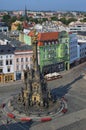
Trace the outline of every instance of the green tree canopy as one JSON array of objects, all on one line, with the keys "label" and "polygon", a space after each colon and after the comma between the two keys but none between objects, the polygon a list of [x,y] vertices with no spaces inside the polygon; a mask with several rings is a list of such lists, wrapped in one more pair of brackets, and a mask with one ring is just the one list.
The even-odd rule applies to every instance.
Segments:
[{"label": "green tree canopy", "polygon": [[23,25],[19,24],[18,25],[17,31],[18,29],[19,31],[22,30],[22,26]]},{"label": "green tree canopy", "polygon": [[51,17],[52,22],[53,21],[57,21],[58,19],[58,18],[54,16],[55,17]]},{"label": "green tree canopy", "polygon": [[77,21],[77,19],[73,18],[71,18],[67,19],[63,17],[63,18],[60,19],[59,22],[60,20],[63,24],[67,25],[72,22]]},{"label": "green tree canopy", "polygon": [[2,18],[2,21],[8,23],[8,22],[11,18],[11,16],[7,14],[8,15],[4,15]]}]

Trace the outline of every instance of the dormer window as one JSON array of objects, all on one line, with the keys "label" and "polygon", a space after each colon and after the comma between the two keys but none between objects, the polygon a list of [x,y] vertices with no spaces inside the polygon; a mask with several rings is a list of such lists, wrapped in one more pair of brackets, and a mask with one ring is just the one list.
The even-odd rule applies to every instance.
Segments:
[{"label": "dormer window", "polygon": [[11,50],[8,50],[9,53]]}]

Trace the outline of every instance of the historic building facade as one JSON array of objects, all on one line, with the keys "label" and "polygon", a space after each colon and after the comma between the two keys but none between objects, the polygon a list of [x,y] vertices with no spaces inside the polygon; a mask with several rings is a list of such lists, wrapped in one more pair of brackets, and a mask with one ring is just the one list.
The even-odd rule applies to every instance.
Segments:
[{"label": "historic building facade", "polygon": [[16,49],[14,55],[15,53],[14,63],[14,67],[15,75],[14,73],[15,79],[16,80],[20,80],[24,78],[24,74],[23,76],[24,72],[24,71],[27,67],[31,68],[32,64],[32,56],[33,54],[31,46],[26,46],[24,49],[24,45],[23,47],[18,47],[20,48]]},{"label": "historic building facade", "polygon": [[41,71],[45,74],[50,73],[57,72],[63,70],[64,70],[64,61],[62,59],[58,59],[58,44],[59,46],[58,37],[58,32],[47,32],[45,33],[39,33],[38,36],[38,44],[39,58],[39,62]]},{"label": "historic building facade", "polygon": [[70,52],[70,67],[71,67],[78,63],[79,58],[78,53],[78,42],[77,35],[72,33],[69,33],[69,41],[70,45],[69,43],[70,48],[69,46]]},{"label": "historic building facade", "polygon": [[69,70],[70,66],[69,59],[69,52],[70,54],[69,49],[69,34],[65,31],[61,31],[63,32],[59,32],[58,40],[59,42],[57,51],[58,55],[57,53],[58,57],[58,58],[61,62],[61,60],[64,61],[64,68],[65,70]]},{"label": "historic building facade", "polygon": [[14,47],[12,47],[8,45],[0,45],[0,83],[4,83],[12,81],[14,81]]}]

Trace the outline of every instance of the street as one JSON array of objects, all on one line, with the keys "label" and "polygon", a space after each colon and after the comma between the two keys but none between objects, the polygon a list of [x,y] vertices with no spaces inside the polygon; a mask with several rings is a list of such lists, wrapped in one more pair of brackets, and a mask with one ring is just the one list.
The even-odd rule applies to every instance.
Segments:
[{"label": "street", "polygon": [[[68,112],[64,115],[60,117],[58,117],[54,119],[50,122],[44,123],[24,123],[14,121],[10,121],[10,123],[8,124],[6,124],[5,117],[6,119],[5,115],[2,114],[1,109],[0,112],[1,112],[0,115],[1,115],[0,120],[0,130],[29,130],[27,129],[34,130],[86,130],[86,94],[86,81],[83,75],[84,72],[85,74],[84,68],[86,68],[86,63],[84,63],[74,68],[67,72],[63,73],[61,73],[63,77],[63,78],[51,81],[48,82],[48,88],[53,89],[53,91],[59,99],[59,97],[61,97],[66,96],[64,97],[68,100],[67,102],[68,108]],[[20,82],[20,83],[16,84],[18,85],[14,84],[6,86],[0,87],[0,103],[4,102],[8,97],[13,95],[19,93],[19,92],[21,88],[24,84]]]}]

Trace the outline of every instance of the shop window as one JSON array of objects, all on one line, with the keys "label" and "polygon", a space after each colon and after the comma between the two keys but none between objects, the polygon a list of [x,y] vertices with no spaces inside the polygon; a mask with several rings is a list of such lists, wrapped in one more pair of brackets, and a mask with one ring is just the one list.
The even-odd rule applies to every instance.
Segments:
[{"label": "shop window", "polygon": [[8,75],[7,79],[8,77],[8,81],[10,81],[10,75]]},{"label": "shop window", "polygon": [[2,78],[0,76],[0,82],[2,82]]},{"label": "shop window", "polygon": [[9,81],[8,80],[7,76],[5,76],[5,82]]},{"label": "shop window", "polygon": [[10,75],[10,80],[13,80],[12,75]]}]

